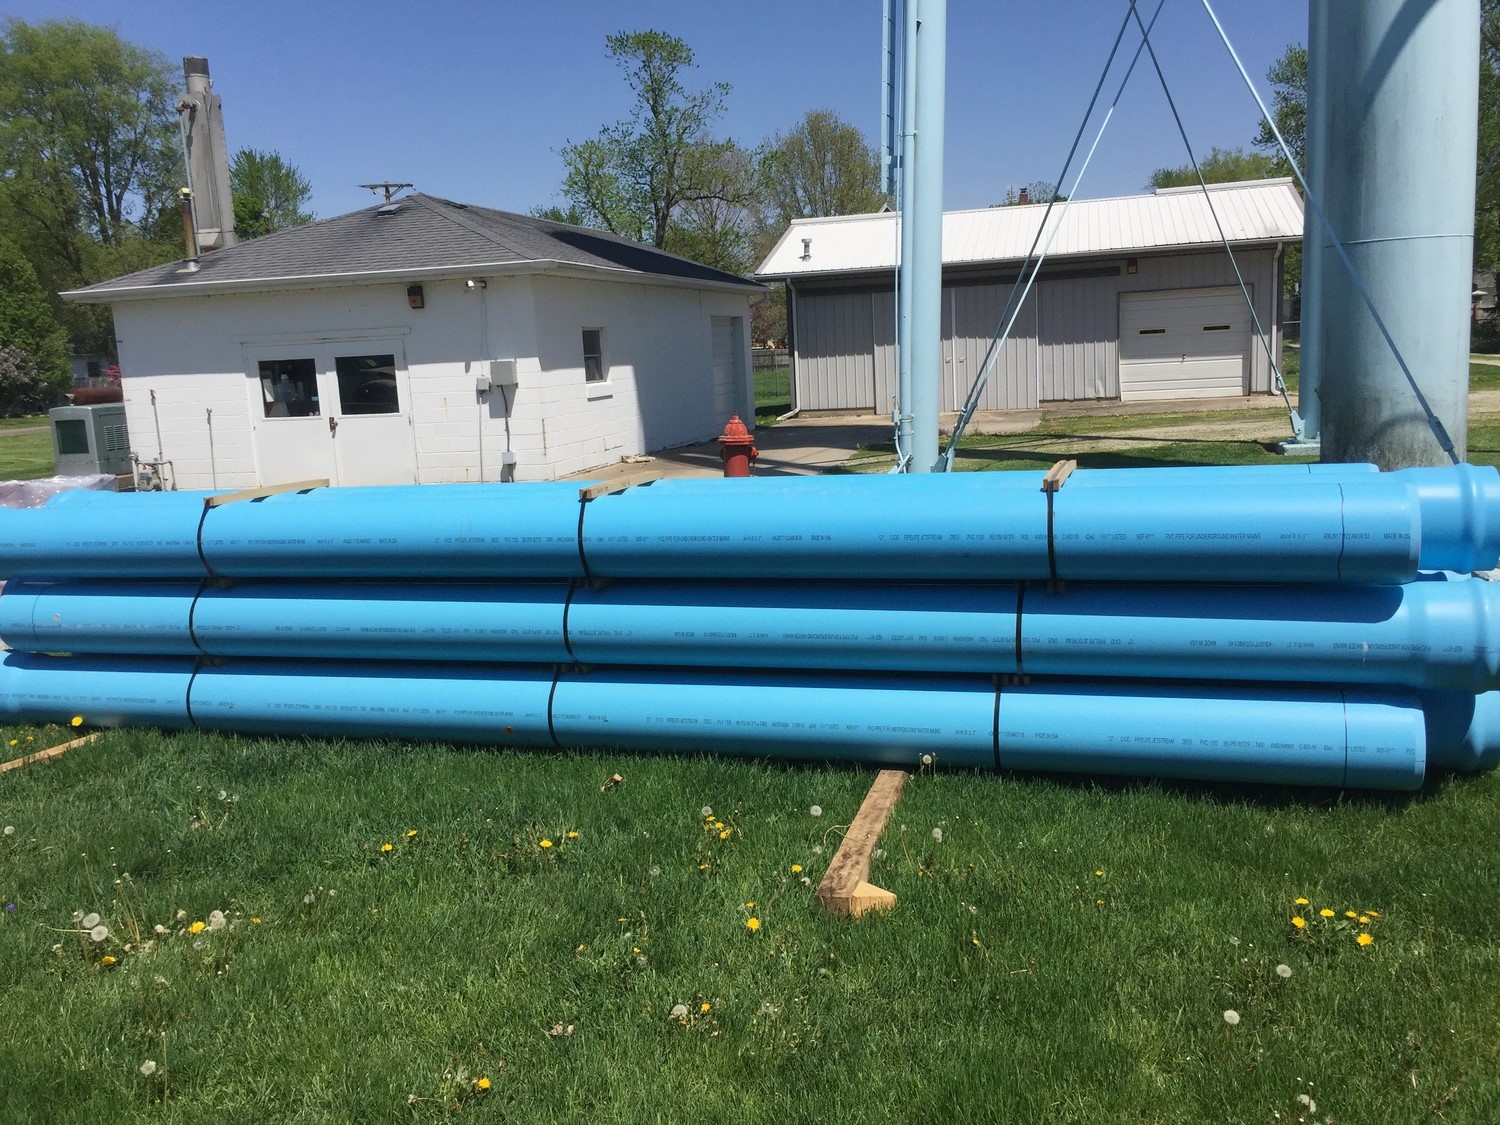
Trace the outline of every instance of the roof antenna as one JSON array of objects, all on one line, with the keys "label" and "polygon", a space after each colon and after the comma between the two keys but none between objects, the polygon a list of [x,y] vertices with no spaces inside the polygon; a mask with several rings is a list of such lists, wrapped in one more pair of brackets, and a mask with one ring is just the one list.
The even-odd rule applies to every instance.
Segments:
[{"label": "roof antenna", "polygon": [[384,193],[384,204],[391,204],[394,195],[405,189],[411,188],[415,185],[408,183],[380,182],[358,185],[361,187],[377,193]]}]

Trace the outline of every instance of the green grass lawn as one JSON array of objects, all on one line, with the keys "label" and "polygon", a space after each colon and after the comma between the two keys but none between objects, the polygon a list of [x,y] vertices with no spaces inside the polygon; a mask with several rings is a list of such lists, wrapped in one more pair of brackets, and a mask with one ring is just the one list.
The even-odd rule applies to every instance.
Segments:
[{"label": "green grass lawn", "polygon": [[[867,770],[606,753],[534,754],[416,746],[117,731],[50,764],[0,774],[0,890],[0,1045],[3,1121],[425,1121],[459,1110],[476,1121],[676,1121],[707,1114],[740,1121],[1161,1121],[1500,1121],[1500,915],[1493,907],[1500,777],[1441,778],[1413,797],[950,773],[914,777],[897,810],[871,878],[900,897],[894,914],[855,922],[821,914],[812,893],[872,777]],[[22,750],[67,737],[63,732],[10,731]],[[73,912],[100,914],[103,941],[81,934]]]},{"label": "green grass lawn", "polygon": [[790,367],[754,371],[755,413],[755,422],[758,427],[774,425],[778,417],[791,409]]},{"label": "green grass lawn", "polygon": [[[52,476],[55,470],[52,438],[45,419],[6,419],[0,426],[0,480],[24,480]],[[37,426],[43,426],[38,432],[8,433],[4,431]]]}]

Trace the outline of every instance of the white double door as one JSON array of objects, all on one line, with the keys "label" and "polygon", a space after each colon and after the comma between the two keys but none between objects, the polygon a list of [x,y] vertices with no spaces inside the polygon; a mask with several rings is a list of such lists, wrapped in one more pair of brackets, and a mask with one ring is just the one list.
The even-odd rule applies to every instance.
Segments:
[{"label": "white double door", "polygon": [[401,339],[359,339],[247,349],[249,406],[258,477],[263,487],[316,479],[344,486],[416,483],[417,475],[410,386]]}]

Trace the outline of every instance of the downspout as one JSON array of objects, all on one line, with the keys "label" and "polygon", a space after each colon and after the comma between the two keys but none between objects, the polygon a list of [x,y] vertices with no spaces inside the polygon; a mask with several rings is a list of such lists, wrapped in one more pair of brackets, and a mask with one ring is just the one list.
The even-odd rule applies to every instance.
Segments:
[{"label": "downspout", "polygon": [[795,289],[789,277],[784,283],[787,301],[787,338],[789,366],[789,394],[790,408],[788,412],[777,417],[776,421],[781,422],[797,416],[801,410],[799,388],[797,343],[796,339],[795,296]]}]

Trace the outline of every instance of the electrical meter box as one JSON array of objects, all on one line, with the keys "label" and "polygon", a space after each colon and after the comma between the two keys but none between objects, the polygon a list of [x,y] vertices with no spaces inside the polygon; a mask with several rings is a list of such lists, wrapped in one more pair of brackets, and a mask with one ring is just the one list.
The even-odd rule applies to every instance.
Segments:
[{"label": "electrical meter box", "polygon": [[64,476],[130,473],[132,469],[124,405],[118,402],[93,405],[72,405],[53,408],[49,413],[57,474]]}]

